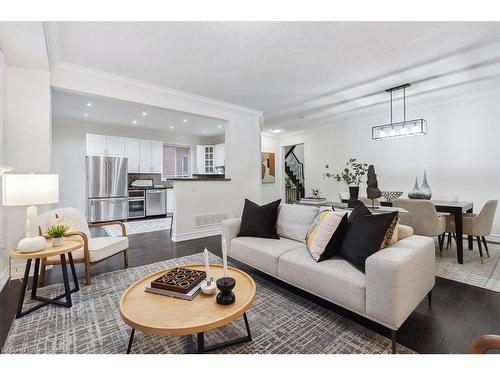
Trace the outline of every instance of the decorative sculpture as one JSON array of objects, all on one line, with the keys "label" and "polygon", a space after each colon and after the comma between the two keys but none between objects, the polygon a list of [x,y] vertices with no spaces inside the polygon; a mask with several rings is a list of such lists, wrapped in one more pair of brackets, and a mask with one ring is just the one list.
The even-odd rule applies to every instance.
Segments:
[{"label": "decorative sculpture", "polygon": [[373,165],[369,165],[367,175],[367,197],[372,200],[372,207],[374,207],[374,199],[376,199],[382,196],[382,194],[378,186],[377,176],[375,172],[374,167]]}]

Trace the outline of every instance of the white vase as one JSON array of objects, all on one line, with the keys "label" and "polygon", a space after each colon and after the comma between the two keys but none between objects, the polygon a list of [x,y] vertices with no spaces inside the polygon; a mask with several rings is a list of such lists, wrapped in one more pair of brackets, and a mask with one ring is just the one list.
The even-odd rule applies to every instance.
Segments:
[{"label": "white vase", "polygon": [[431,199],[432,193],[430,186],[428,184],[426,176],[426,172],[424,169],[424,175],[422,183],[420,187],[419,191],[421,195],[424,199]]},{"label": "white vase", "polygon": [[58,237],[60,238],[52,238],[52,246],[54,247],[58,247],[63,246],[64,238],[62,237]]}]

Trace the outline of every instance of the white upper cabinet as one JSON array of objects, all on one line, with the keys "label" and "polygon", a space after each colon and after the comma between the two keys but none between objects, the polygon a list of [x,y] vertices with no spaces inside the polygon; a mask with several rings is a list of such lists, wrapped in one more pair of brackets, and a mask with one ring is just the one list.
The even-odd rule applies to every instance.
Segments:
[{"label": "white upper cabinet", "polygon": [[125,138],[124,145],[125,151],[124,156],[128,158],[128,173],[138,173],[140,170],[140,140],[132,138]]},{"label": "white upper cabinet", "polygon": [[106,136],[102,135],[88,134],[86,134],[86,155],[92,155],[105,156],[106,154]]},{"label": "white upper cabinet", "polygon": [[86,155],[108,156],[123,157],[124,155],[124,138],[122,137],[91,134],[86,134]]},{"label": "white upper cabinet", "polygon": [[204,146],[202,145],[197,145],[196,150],[196,165],[197,173],[204,173],[204,159],[205,161],[204,154]]},{"label": "white upper cabinet", "polygon": [[157,141],[153,140],[152,142],[151,140],[151,172],[154,173],[162,173],[163,171],[163,142],[161,141]]},{"label": "white upper cabinet", "polygon": [[124,139],[123,137],[111,136],[106,136],[106,155],[109,156],[120,157],[124,157]]},{"label": "white upper cabinet", "polygon": [[129,138],[114,136],[110,136],[90,134],[86,134],[86,155],[92,155],[105,156],[124,157],[128,158],[128,173],[163,173],[163,141]]},{"label": "white upper cabinet", "polygon": [[152,145],[151,140],[147,140],[141,139],[140,142],[140,172],[143,173],[151,173],[152,169],[151,164],[151,159],[152,151],[151,149]]},{"label": "white upper cabinet", "polygon": [[214,158],[214,166],[218,167],[219,166],[225,166],[225,144],[224,143],[215,145]]}]

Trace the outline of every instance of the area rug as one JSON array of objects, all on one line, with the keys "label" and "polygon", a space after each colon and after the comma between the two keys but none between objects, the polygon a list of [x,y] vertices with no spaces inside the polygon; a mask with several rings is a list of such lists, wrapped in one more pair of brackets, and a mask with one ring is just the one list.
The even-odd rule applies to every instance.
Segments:
[{"label": "area rug", "polygon": [[[120,297],[126,288],[135,281],[148,274],[166,268],[184,264],[203,261],[202,253],[191,256],[94,276],[91,286],[83,286],[80,292],[73,294],[74,306],[68,309],[50,305],[13,322],[4,347],[4,353],[125,353],[131,329],[120,319],[118,307]],[[257,289],[256,301],[247,313],[252,334],[253,341],[218,350],[213,353],[272,354],[317,353],[390,353],[391,344],[390,340],[350,320],[253,274]],[[187,346],[187,337],[162,337],[136,331],[132,353],[184,353]],[[242,318],[226,326],[206,333],[206,344],[230,339],[246,333]],[[44,293],[54,293],[63,289],[60,284],[39,289]],[[408,348],[398,345],[398,353],[413,353]],[[211,254],[211,262],[220,262],[221,259]]]},{"label": "area rug", "polygon": [[[153,219],[124,222],[127,231],[127,235],[165,230],[170,229],[171,225],[171,218],[160,218],[156,219]],[[103,227],[104,229],[109,236],[122,236],[121,226],[116,225]]]},{"label": "area rug", "polygon": [[466,242],[464,240],[464,263],[460,265],[457,261],[456,249],[455,244],[449,249],[444,249],[441,257],[438,249],[436,252],[436,275],[440,277],[487,289],[498,292],[500,292],[500,244],[488,243],[490,257],[488,258],[483,247],[484,263],[480,263],[479,252],[476,241],[472,251],[468,250]]}]

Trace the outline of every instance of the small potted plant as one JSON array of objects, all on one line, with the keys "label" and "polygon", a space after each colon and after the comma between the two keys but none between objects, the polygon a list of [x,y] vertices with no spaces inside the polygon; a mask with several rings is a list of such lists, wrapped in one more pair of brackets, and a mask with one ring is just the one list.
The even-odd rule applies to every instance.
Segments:
[{"label": "small potted plant", "polygon": [[47,234],[52,237],[52,245],[55,247],[61,246],[63,245],[64,235],[69,228],[69,227],[63,224],[54,224],[49,227],[47,231]]},{"label": "small potted plant", "polygon": [[360,163],[354,158],[352,158],[347,161],[346,166],[340,173],[334,174],[328,171],[329,165],[324,166],[327,170],[324,174],[324,178],[333,178],[340,182],[344,182],[349,188],[349,196],[348,207],[353,207],[357,204],[359,193],[359,186],[363,178],[367,173],[368,168],[368,164],[364,163]]}]

